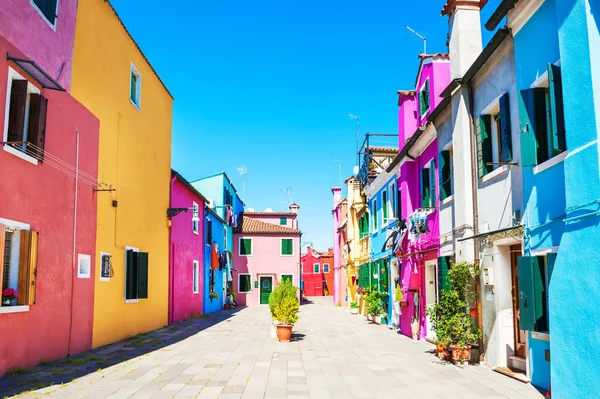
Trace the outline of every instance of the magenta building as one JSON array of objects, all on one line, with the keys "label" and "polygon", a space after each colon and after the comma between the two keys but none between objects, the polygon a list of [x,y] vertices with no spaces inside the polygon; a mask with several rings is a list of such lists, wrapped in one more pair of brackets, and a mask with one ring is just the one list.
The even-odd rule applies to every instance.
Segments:
[{"label": "magenta building", "polygon": [[434,338],[425,314],[426,308],[436,302],[438,289],[437,278],[437,261],[439,249],[439,200],[440,188],[438,182],[440,162],[436,131],[431,121],[437,114],[436,109],[441,100],[440,94],[447,86],[450,80],[450,64],[448,55],[444,54],[420,55],[421,60],[415,84],[415,90],[399,91],[399,155],[397,159],[401,166],[398,182],[401,201],[401,219],[406,222],[408,230],[402,243],[400,278],[403,295],[401,306],[400,327],[402,334],[418,338]]},{"label": "magenta building", "polygon": [[204,278],[204,253],[205,249],[204,216],[207,200],[184,178],[172,169],[171,176],[170,203],[169,211],[171,218],[169,245],[169,307],[168,318],[169,324],[175,323],[203,312]]}]

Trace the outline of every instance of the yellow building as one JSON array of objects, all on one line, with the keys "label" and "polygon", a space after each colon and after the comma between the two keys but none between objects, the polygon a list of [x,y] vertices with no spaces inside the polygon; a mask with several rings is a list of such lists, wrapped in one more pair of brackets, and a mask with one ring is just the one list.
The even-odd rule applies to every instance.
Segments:
[{"label": "yellow building", "polygon": [[98,206],[93,338],[93,348],[140,333],[159,328],[168,323],[169,240],[166,213],[169,203],[171,151],[172,97],[108,1],[102,0],[85,0],[78,3],[72,74],[72,95],[100,119],[99,165],[99,179],[115,190],[97,192]]}]

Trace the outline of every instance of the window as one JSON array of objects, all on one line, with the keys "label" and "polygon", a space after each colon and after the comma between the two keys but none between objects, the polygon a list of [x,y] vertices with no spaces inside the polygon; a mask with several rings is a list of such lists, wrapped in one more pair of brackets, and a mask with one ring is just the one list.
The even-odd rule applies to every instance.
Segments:
[{"label": "window", "polygon": [[41,14],[51,27],[55,28],[58,8],[58,0],[30,0],[36,10]]},{"label": "window", "polygon": [[194,234],[199,234],[199,215],[198,204],[195,202],[193,202],[193,206],[192,225],[192,229]]},{"label": "window", "polygon": [[564,121],[563,98],[561,74],[561,67],[549,63],[547,73],[547,79],[542,80],[536,87],[520,91],[519,108],[521,139],[521,162],[523,166],[534,166],[542,163],[567,150]]},{"label": "window", "polygon": [[205,234],[206,240],[206,245],[211,245],[213,240],[212,235],[212,221],[210,218],[206,218]]},{"label": "window", "polygon": [[199,293],[199,263],[197,260],[193,260],[193,292],[194,294]]},{"label": "window", "polygon": [[280,220],[280,225],[287,225],[287,218],[285,217],[281,217]]},{"label": "window", "polygon": [[320,265],[317,263],[316,262],[313,266],[313,273],[316,274],[320,273]]},{"label": "window", "polygon": [[293,239],[281,239],[281,255],[284,256],[292,256],[293,254]]},{"label": "window", "polygon": [[99,270],[100,276],[99,281],[110,281],[110,278],[114,276],[114,271],[112,267],[112,261],[110,253],[100,252],[100,266]]},{"label": "window", "polygon": [[223,236],[224,250],[227,250],[228,246],[228,242],[227,227],[226,225],[223,225]]},{"label": "window", "polygon": [[330,271],[330,265],[328,264],[323,264],[323,273],[329,273]]},{"label": "window", "polygon": [[388,222],[388,194],[386,190],[385,189],[382,193],[382,225],[387,224]]},{"label": "window", "polygon": [[418,95],[419,99],[419,110],[421,118],[425,116],[425,114],[429,111],[430,107],[430,95],[429,78],[427,78],[424,83],[420,90]]},{"label": "window", "polygon": [[478,161],[478,173],[480,178],[486,175],[493,170],[506,163],[512,162],[512,135],[510,119],[510,105],[508,93],[504,93],[498,100],[497,104],[493,104],[488,110],[489,114],[484,114],[480,116],[476,122],[476,134]]},{"label": "window", "polygon": [[142,298],[148,298],[148,253],[141,252],[136,248],[126,247],[126,263],[125,300],[134,300]]},{"label": "window", "polygon": [[537,256],[519,257],[518,262],[518,272],[520,307],[520,323],[521,329],[526,330],[540,332],[549,332],[548,318],[549,314],[548,307],[548,289],[557,254],[555,253],[549,253],[542,256]]},{"label": "window", "polygon": [[388,203],[388,212],[390,216],[391,220],[392,219],[396,218],[395,210],[396,208],[397,194],[396,185],[395,183],[391,183],[388,187],[389,197],[390,197]]},{"label": "window", "polygon": [[16,150],[18,154],[23,153],[34,159],[34,163],[42,162],[44,158],[44,148],[46,129],[46,119],[48,104],[48,100],[42,96],[37,88],[13,69],[9,67],[7,90],[7,105],[3,141],[8,143],[6,149]]},{"label": "window", "polygon": [[241,293],[250,293],[251,291],[251,275],[249,274],[239,274],[238,277],[238,292]]},{"label": "window", "polygon": [[374,231],[377,231],[378,227],[378,219],[377,200],[375,199],[374,198],[372,207],[373,209],[373,227]]},{"label": "window", "polygon": [[437,298],[439,303],[441,296],[441,292],[446,291],[450,289],[450,283],[448,277],[448,273],[452,266],[453,260],[453,256],[442,256],[437,259],[437,272],[438,286]]},{"label": "window", "polygon": [[282,274],[281,276],[281,280],[282,282],[289,281],[293,284],[293,275],[291,274]]},{"label": "window", "polygon": [[440,201],[441,201],[453,195],[453,172],[452,161],[453,159],[452,154],[452,150],[451,148],[441,151],[439,155],[439,164],[438,168],[439,176]]},{"label": "window", "polygon": [[431,208],[436,206],[435,179],[435,164],[434,160],[430,160],[421,171],[420,180],[421,186],[420,184],[421,207]]},{"label": "window", "polygon": [[366,213],[361,216],[361,217],[359,221],[359,229],[360,239],[361,239],[369,235],[369,217],[367,213]]},{"label": "window", "polygon": [[78,254],[78,278],[90,278],[91,266],[91,257],[90,255],[82,254]]},{"label": "window", "polygon": [[6,224],[0,224],[0,287],[4,290],[8,288],[13,288],[19,293],[16,301],[18,305],[35,305],[36,294],[37,254],[39,233],[29,230],[29,226],[21,223],[5,221]]},{"label": "window", "polygon": [[242,256],[251,256],[252,254],[252,239],[250,238],[240,238],[239,241],[239,255]]},{"label": "window", "polygon": [[133,63],[131,63],[130,74],[130,100],[133,105],[139,110],[140,109],[141,91],[141,75]]}]

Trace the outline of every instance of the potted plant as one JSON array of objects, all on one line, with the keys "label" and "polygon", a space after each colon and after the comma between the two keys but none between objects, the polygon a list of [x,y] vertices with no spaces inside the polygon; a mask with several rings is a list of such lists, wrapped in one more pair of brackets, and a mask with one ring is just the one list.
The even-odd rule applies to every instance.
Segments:
[{"label": "potted plant", "polygon": [[213,299],[215,299],[219,298],[219,295],[215,292],[211,292],[209,295],[209,296],[211,303]]},{"label": "potted plant", "polygon": [[[280,308],[286,298],[290,298],[297,303],[296,314],[299,308],[297,296],[297,288],[293,286],[289,280],[286,280],[277,285],[273,290],[269,297],[269,307],[273,321],[271,335],[279,337],[280,330],[289,330],[290,337],[293,324],[295,322],[290,323],[286,313]],[[286,301],[285,307],[288,309],[290,301]],[[282,320],[282,318],[286,318],[286,320]]]},{"label": "potted plant", "polygon": [[[381,300],[381,294],[373,290],[368,293],[366,297],[367,312],[368,314],[367,319],[375,322],[379,321],[380,325],[380,320],[379,316],[382,311]],[[370,319],[369,317],[370,314]]]},{"label": "potted plant", "polygon": [[275,308],[275,318],[281,323],[277,325],[277,336],[280,342],[288,343],[290,342],[293,326],[298,320],[298,314],[299,307],[298,300],[294,297],[286,296]]},{"label": "potted plant", "polygon": [[358,303],[354,301],[353,300],[350,304],[350,306],[351,314],[355,315],[358,314]]},{"label": "potted plant", "polygon": [[387,312],[382,312],[380,316],[380,320],[381,324],[388,324],[388,316],[389,316]]},{"label": "potted plant", "polygon": [[477,342],[481,337],[481,332],[474,324],[468,313],[461,313],[453,316],[448,320],[447,329],[450,343],[451,341],[452,358],[457,365],[462,365],[470,360],[470,355],[471,345]]},{"label": "potted plant", "polygon": [[327,289],[325,287],[323,290],[323,296],[328,296],[329,293]]},{"label": "potted plant", "polygon": [[2,305],[5,306],[11,306],[16,299],[18,298],[18,291],[12,288],[6,288],[2,293]]}]

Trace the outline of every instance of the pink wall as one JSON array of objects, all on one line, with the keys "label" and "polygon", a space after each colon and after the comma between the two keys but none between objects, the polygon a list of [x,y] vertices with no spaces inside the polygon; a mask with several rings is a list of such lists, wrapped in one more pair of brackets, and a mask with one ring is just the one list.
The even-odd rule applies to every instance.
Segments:
[{"label": "pink wall", "polygon": [[[284,217],[288,220],[287,221],[286,227],[295,228],[293,224],[295,220],[298,217],[287,216],[254,216],[250,215],[251,218],[257,220],[273,224],[280,225],[280,217]],[[246,213],[246,217],[248,217]]]},{"label": "pink wall", "polygon": [[341,265],[340,246],[340,235],[338,231],[338,228],[340,224],[341,216],[341,211],[338,205],[341,200],[341,187],[332,188],[333,198],[333,219],[334,241],[334,303],[338,303],[338,299],[340,294],[340,269]]},{"label": "pink wall", "polygon": [[[39,239],[36,290],[36,303],[23,313],[0,314],[0,338],[11,345],[0,345],[0,376],[9,368],[35,366],[42,360],[53,360],[66,356],[69,351],[69,328],[71,317],[73,322],[70,346],[70,354],[91,349],[93,315],[94,283],[97,276],[96,262],[96,199],[101,193],[94,193],[91,186],[80,181],[78,197],[76,254],[91,254],[91,278],[77,278],[77,269],[73,262],[73,238],[75,178],[51,166],[50,155],[55,156],[71,165],[75,165],[76,143],[76,128],[80,135],[79,152],[79,169],[96,178],[98,173],[98,142],[99,120],[67,93],[43,89],[41,94],[48,99],[47,130],[45,145],[46,161],[36,166],[0,148],[0,191],[10,195],[3,195],[0,210],[0,218],[29,224],[32,230],[39,232]],[[0,93],[6,93],[7,87],[8,63],[5,57],[0,57]],[[16,51],[4,39],[0,38],[0,54]],[[6,95],[0,95],[0,109],[5,110]],[[5,113],[0,111],[0,126],[4,126]],[[73,301],[71,301],[71,287],[73,283]],[[6,6],[1,13],[8,12]]]},{"label": "pink wall", "polygon": [[[205,204],[201,198],[172,174],[171,187],[170,207],[177,208],[192,207],[193,202],[198,203],[199,211],[198,234],[194,233],[192,227],[193,212],[181,213],[171,219],[170,240],[169,315],[169,324],[181,321],[193,315],[202,314],[204,289],[204,254],[205,246],[204,223]],[[194,293],[193,286],[193,260],[198,261],[198,293]]]},{"label": "pink wall", "polygon": [[[254,287],[254,282],[259,280],[259,276],[272,276],[274,286],[278,284],[281,278],[281,274],[293,274],[293,285],[299,287],[300,251],[300,234],[290,235],[291,234],[281,235],[271,234],[267,235],[259,234],[247,234],[235,233],[233,243],[233,266],[235,270],[233,274],[233,278],[234,288],[237,294],[237,303],[242,306],[255,306],[259,304],[259,289]],[[248,293],[239,293],[239,286],[238,275],[246,273],[251,274],[251,282],[252,292]],[[252,238],[252,256],[239,256],[239,242],[241,237],[246,238]],[[281,256],[281,238],[289,238],[293,239],[293,256]],[[252,216],[244,215],[247,218]]]},{"label": "pink wall", "polygon": [[417,130],[417,103],[414,95],[410,95],[400,94],[398,103],[399,107],[398,113],[399,137],[399,151],[401,151],[404,146],[406,141]]},{"label": "pink wall", "polygon": [[[70,89],[74,35],[76,18],[77,0],[60,0],[58,10],[55,29],[50,26],[39,12],[35,9],[30,0],[3,0],[0,10],[0,35],[17,48],[25,57],[34,61],[52,77],[68,90]],[[22,55],[18,53],[10,52],[10,55]]]},{"label": "pink wall", "polygon": [[[423,118],[420,117],[420,112],[418,113],[420,124],[423,124],[426,119],[429,115],[436,107],[440,103],[442,99],[440,95],[450,82],[450,63],[448,60],[440,59],[434,59],[432,62],[431,59],[427,59],[422,67],[416,89],[416,93],[418,93],[425,82],[425,80],[429,78],[430,90],[430,108]],[[417,102],[417,108],[419,105],[417,100]]]}]

